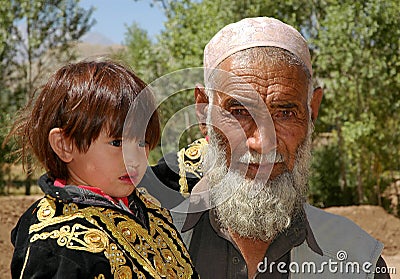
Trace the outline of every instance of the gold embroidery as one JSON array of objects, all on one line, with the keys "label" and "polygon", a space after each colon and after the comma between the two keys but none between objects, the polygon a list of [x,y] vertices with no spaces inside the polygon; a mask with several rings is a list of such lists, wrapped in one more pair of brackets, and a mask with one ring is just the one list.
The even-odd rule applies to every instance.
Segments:
[{"label": "gold embroidery", "polygon": [[28,247],[25,257],[23,266],[21,272],[21,278],[22,278],[25,271],[26,265],[28,261],[30,254],[30,247]]},{"label": "gold embroidery", "polygon": [[142,272],[139,270],[138,269],[134,264],[132,270],[135,272],[136,276],[136,278],[143,279],[147,278],[146,277],[143,272]]},{"label": "gold embroidery", "polygon": [[73,203],[68,203],[70,204],[65,204],[63,208],[63,214],[66,215],[72,214],[76,212],[80,208],[78,208],[77,204]]},{"label": "gold embroidery", "polygon": [[30,240],[30,242],[34,242],[38,240],[44,240],[48,238],[57,239],[57,244],[74,250],[81,250],[88,251],[94,253],[98,253],[103,251],[109,245],[107,235],[100,230],[96,229],[89,228],[77,223],[72,226],[72,230],[70,226],[66,225],[62,227],[58,230],[54,230],[50,232],[45,232],[38,234],[34,234]]},{"label": "gold embroidery", "polygon": [[[151,224],[158,224],[153,228],[161,235],[161,239],[166,239],[164,240],[168,241],[168,246],[170,247],[172,246],[176,248],[172,240],[166,233],[164,229],[166,229],[173,237],[177,242],[180,247],[182,247],[183,254],[187,257],[190,258],[190,256],[185,246],[182,241],[178,237],[176,232],[175,229],[168,224],[164,222],[161,218],[155,217],[153,214],[149,213],[150,220],[153,221]],[[172,249],[173,252],[178,252],[175,254],[177,258],[182,260],[180,253],[177,249]]]},{"label": "gold embroidery", "polygon": [[93,278],[95,279],[105,279],[105,276],[103,274],[98,274],[100,275]]},{"label": "gold embroidery", "polygon": [[132,273],[131,269],[127,266],[121,266],[121,267],[117,269],[116,273],[114,274],[114,278],[117,279],[132,279]]},{"label": "gold embroidery", "polygon": [[90,216],[90,212],[81,210],[79,210],[72,214],[57,216],[50,219],[46,219],[39,223],[31,225],[29,229],[29,233],[37,232],[49,226],[58,224],[73,220],[77,218],[83,218],[85,219],[97,227],[99,227],[99,225],[96,220],[91,217],[93,216]]},{"label": "gold embroidery", "polygon": [[[121,266],[125,265],[126,261],[126,260],[123,254],[118,248],[116,244],[112,243],[107,248],[105,252],[105,255],[107,259],[109,259],[110,264],[111,268],[111,273],[113,274],[117,271],[115,270],[120,270],[120,266]],[[132,273],[130,273],[130,277],[126,277],[128,278],[132,278]],[[126,272],[123,274],[127,274]]]},{"label": "gold embroidery", "polygon": [[[154,218],[153,214],[149,213],[150,220],[150,233],[139,224],[124,215],[119,214],[115,214],[115,211],[107,209],[102,214],[98,215],[107,227],[118,240],[118,241],[131,256],[136,259],[141,266],[155,278],[160,278],[159,276],[165,276],[172,272],[176,275],[185,277],[189,277],[193,272],[190,264],[183,259],[178,249],[171,239],[171,235],[177,240],[179,245],[188,257],[188,254],[182,243],[177,237],[175,229],[170,226],[160,218]],[[162,249],[170,249],[173,256],[178,264],[168,263],[161,253]],[[153,264],[149,259],[149,255],[153,255]],[[118,222],[117,219],[125,219],[122,221]],[[163,265],[166,269],[158,268]],[[112,219],[104,218],[105,215]],[[129,234],[128,238],[124,237]],[[118,226],[115,228],[115,223]]]},{"label": "gold embroidery", "polygon": [[[156,245],[153,244],[152,236],[148,234],[147,230],[142,227],[141,225],[124,215],[120,214],[115,214],[115,211],[107,209],[103,213],[98,215],[102,221],[118,240],[118,241],[131,256],[137,260],[139,264],[155,278],[159,278],[159,276],[155,270],[151,262],[148,258],[149,255],[157,253]],[[117,219],[124,219],[118,223]]]},{"label": "gold embroidery", "polygon": [[156,211],[164,216],[170,223],[174,223],[173,222],[172,218],[168,210],[162,207],[158,206],[154,203],[148,200],[145,196],[141,195],[141,192],[138,192],[138,195],[141,200],[145,205],[148,209],[149,208],[156,210]]},{"label": "gold embroidery", "polygon": [[155,205],[158,207],[161,207],[161,203],[153,196],[149,193],[148,192],[146,188],[142,187],[138,188],[137,189],[137,190],[146,200]]},{"label": "gold embroidery", "polygon": [[180,180],[179,178],[180,192],[186,198],[189,194],[189,190],[186,177],[187,173],[194,174],[197,178],[201,179],[203,171],[202,166],[205,150],[205,146],[207,146],[207,141],[203,138],[202,138],[195,141],[189,145],[186,149],[182,148],[177,154],[178,158],[179,170]]},{"label": "gold embroidery", "polygon": [[[193,272],[190,262],[182,257],[182,253],[189,259],[189,254],[177,235],[175,229],[169,225],[172,220],[167,210],[158,207],[137,192],[137,194],[147,207],[155,210],[155,214],[148,213],[150,226],[149,231],[126,215],[114,210],[97,207],[88,207],[79,209],[76,205],[70,204],[63,207],[65,215],[54,217],[50,219],[42,219],[43,221],[30,227],[30,233],[34,233],[31,238],[31,242],[50,238],[57,239],[57,244],[70,249],[83,250],[95,253],[103,252],[109,260],[115,278],[131,278],[134,272],[137,278],[146,278],[131,260],[132,269],[126,263],[127,259],[135,259],[140,266],[155,278],[167,277],[174,278],[179,277],[188,278]],[[40,230],[52,225],[69,221],[83,218],[102,230],[87,227],[78,223],[72,226],[64,225],[60,229],[49,232],[40,232]],[[109,240],[112,235],[120,246],[118,246]],[[131,256],[127,258],[121,251],[124,251]],[[40,205],[44,208],[49,206]],[[167,223],[164,218],[168,219]],[[109,236],[106,231],[110,232]],[[171,239],[175,239],[176,243]]]},{"label": "gold embroidery", "polygon": [[37,218],[42,222],[48,219],[49,219],[53,218],[55,214],[56,208],[55,202],[51,199],[47,198],[42,198],[38,205]]}]

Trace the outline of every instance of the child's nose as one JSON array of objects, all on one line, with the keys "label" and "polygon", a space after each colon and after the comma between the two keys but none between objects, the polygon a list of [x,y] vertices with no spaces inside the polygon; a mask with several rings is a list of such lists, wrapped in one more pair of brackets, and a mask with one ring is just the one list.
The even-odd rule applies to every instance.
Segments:
[{"label": "child's nose", "polygon": [[123,151],[124,159],[127,165],[130,165],[135,166],[139,164],[141,160],[143,160],[145,153],[145,148],[140,146],[138,141],[128,141],[123,145],[124,149]]}]

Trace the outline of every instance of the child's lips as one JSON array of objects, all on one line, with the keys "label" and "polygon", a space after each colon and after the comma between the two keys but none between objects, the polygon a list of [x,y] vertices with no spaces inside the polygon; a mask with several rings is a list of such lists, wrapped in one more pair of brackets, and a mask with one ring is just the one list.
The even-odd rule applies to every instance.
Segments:
[{"label": "child's lips", "polygon": [[135,173],[131,173],[133,174],[126,174],[118,178],[121,180],[125,182],[131,183],[135,182],[137,178],[137,174]]}]

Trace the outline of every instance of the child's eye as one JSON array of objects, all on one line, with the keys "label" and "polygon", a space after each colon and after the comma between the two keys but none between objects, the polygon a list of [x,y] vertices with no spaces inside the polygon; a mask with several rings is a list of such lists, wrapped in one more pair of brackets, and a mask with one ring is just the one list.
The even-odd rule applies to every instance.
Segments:
[{"label": "child's eye", "polygon": [[117,147],[121,147],[122,145],[122,140],[114,140],[110,142],[110,145]]},{"label": "child's eye", "polygon": [[149,145],[147,144],[149,143],[144,140],[140,140],[138,144],[140,148],[141,147],[146,147],[146,145]]}]

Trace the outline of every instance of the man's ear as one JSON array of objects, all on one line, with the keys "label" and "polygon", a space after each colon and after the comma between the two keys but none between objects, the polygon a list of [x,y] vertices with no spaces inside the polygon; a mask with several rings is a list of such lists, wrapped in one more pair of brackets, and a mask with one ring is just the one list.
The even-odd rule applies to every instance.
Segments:
[{"label": "man's ear", "polygon": [[323,95],[323,91],[321,87],[317,87],[314,91],[312,97],[311,104],[310,102],[311,110],[311,119],[315,124],[316,118],[317,120],[319,108],[322,100]]},{"label": "man's ear", "polygon": [[203,135],[206,136],[207,134],[207,127],[206,123],[207,115],[207,110],[209,102],[208,98],[206,94],[205,89],[201,84],[196,84],[195,91],[194,91],[196,106],[196,114],[199,125],[199,127]]},{"label": "man's ear", "polygon": [[71,140],[65,136],[62,129],[60,128],[54,128],[50,130],[48,138],[50,144],[53,150],[63,162],[68,163],[72,161],[73,157],[73,144]]}]

